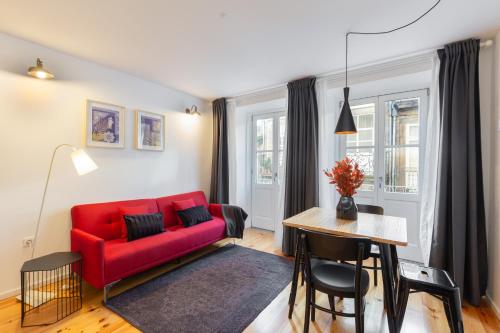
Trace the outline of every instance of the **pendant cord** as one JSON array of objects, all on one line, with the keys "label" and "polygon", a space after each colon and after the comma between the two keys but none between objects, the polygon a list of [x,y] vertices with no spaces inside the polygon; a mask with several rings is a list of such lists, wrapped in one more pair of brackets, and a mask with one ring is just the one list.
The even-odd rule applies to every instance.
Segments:
[{"label": "pendant cord", "polygon": [[345,54],[345,85],[347,88],[347,84],[348,80],[347,78],[348,52],[348,39],[349,35],[373,35],[386,34],[394,32],[405,28],[415,23],[421,19],[434,9],[441,1],[442,0],[437,0],[437,2],[425,12],[417,18],[410,22],[402,26],[394,28],[389,30],[376,32],[347,32],[345,36],[346,53]]}]

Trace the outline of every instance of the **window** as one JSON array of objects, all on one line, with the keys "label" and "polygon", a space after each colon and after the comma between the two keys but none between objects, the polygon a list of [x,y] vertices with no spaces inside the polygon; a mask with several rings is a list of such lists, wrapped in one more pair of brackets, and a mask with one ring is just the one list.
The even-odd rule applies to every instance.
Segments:
[{"label": "window", "polygon": [[357,162],[365,174],[365,181],[359,190],[373,191],[374,187],[374,162],[375,140],[375,103],[370,103],[352,106],[351,109],[358,132],[355,134],[347,136],[346,149],[346,156],[347,156]]},{"label": "window", "polygon": [[258,119],[256,122],[256,181],[259,184],[273,184],[273,118],[266,118],[264,119]]},{"label": "window", "polygon": [[409,99],[392,100],[384,102],[385,124],[385,179],[384,190],[387,192],[412,193],[418,193],[419,150],[420,98],[407,98]]}]

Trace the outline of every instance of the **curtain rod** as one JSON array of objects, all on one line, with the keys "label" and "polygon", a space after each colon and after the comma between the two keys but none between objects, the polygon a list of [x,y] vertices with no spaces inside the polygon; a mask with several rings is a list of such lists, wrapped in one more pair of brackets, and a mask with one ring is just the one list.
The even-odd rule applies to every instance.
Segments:
[{"label": "curtain rod", "polygon": [[[379,64],[387,63],[395,60],[409,58],[413,56],[424,55],[428,53],[431,54],[444,46],[434,48],[414,53],[404,57],[398,57],[374,62],[352,67],[348,70],[354,70],[358,69],[365,68]],[[235,100],[240,97],[249,96],[256,94],[261,93],[272,90],[286,87],[288,83],[283,83],[275,85],[253,90],[232,96],[227,98],[227,102],[231,102]],[[344,69],[339,69],[332,71],[323,73],[316,75],[318,81],[328,80],[332,76],[338,74],[343,73]],[[480,48],[486,48],[491,46],[495,43],[492,39],[488,39],[480,42]]]},{"label": "curtain rod", "polygon": [[492,46],[494,43],[492,39],[488,39],[488,40],[480,42],[480,47],[483,48]]}]

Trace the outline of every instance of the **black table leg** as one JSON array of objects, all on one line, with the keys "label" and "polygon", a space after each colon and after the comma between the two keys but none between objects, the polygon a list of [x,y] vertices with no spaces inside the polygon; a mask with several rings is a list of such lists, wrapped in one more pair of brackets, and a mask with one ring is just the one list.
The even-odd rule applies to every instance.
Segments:
[{"label": "black table leg", "polygon": [[393,266],[397,265],[397,253],[394,245],[384,244],[379,244],[380,251],[380,255],[384,292],[384,302],[386,310],[389,332],[394,333],[400,332],[399,331],[396,318],[396,308],[395,275],[398,268]]},{"label": "black table leg", "polygon": [[301,261],[300,254],[302,253],[301,250],[300,234],[298,229],[296,232],[296,243],[294,269],[292,278],[292,282],[289,299],[289,309],[288,318],[291,319],[294,307],[296,297],[298,281],[298,275],[300,267],[300,259]]}]

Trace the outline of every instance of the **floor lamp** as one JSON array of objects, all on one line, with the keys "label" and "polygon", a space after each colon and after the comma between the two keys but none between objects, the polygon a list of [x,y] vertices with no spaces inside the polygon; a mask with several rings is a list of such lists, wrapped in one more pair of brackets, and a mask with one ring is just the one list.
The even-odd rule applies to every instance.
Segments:
[{"label": "floor lamp", "polygon": [[[53,152],[46,180],[42,199],[40,207],[36,226],[36,230],[32,246],[31,259],[34,259],[35,251],[39,234],[40,224],[46,197],[48,186],[52,172],[55,157],[58,150],[64,147],[68,147],[72,149],[70,156],[77,173],[80,176],[90,173],[98,168],[94,161],[93,161],[83,149],[79,149],[69,144],[61,144],[56,147]],[[23,301],[31,306],[35,307],[54,298],[55,296],[54,292],[44,291],[32,294],[37,296],[29,297]],[[21,301],[23,299],[19,294],[16,298]]]},{"label": "floor lamp", "polygon": [[33,246],[31,256],[31,258],[34,258],[37,241],[39,233],[39,228],[45,202],[46,195],[49,182],[52,172],[53,164],[56,154],[58,150],[64,147],[68,147],[72,149],[70,156],[77,173],[80,176],[84,175],[96,170],[98,168],[95,163],[83,149],[79,149],[69,144],[61,144],[56,147],[53,152],[46,180],[42,199],[38,217],[37,222],[35,235],[33,241]]}]

